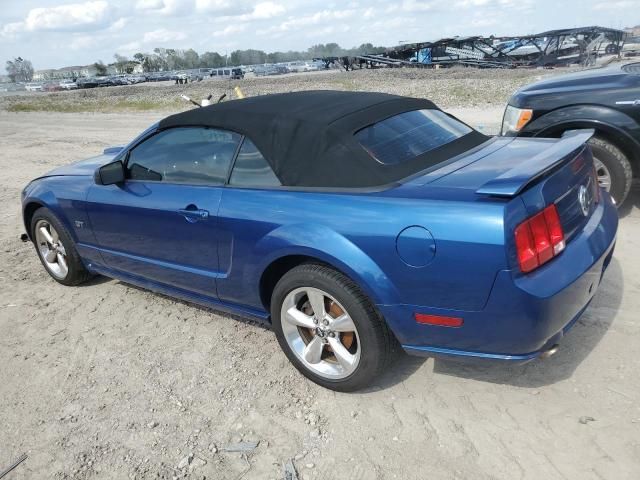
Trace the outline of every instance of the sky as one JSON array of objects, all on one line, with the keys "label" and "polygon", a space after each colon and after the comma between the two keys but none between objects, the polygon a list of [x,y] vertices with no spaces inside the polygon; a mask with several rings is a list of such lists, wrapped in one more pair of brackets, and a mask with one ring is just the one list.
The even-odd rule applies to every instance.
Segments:
[{"label": "sky", "polygon": [[0,62],[19,56],[31,60],[35,69],[91,64],[99,59],[110,64],[115,53],[130,56],[137,52],[150,52],[156,47],[194,49],[199,52],[216,51],[223,55],[236,49],[254,48],[266,51],[304,50],[313,44],[335,42],[346,48],[366,43],[393,47],[402,42],[429,41],[444,37],[478,35],[521,35],[553,29],[595,25],[621,28],[640,24],[640,0],[399,0],[342,1],[321,0],[140,0],[0,0]]}]

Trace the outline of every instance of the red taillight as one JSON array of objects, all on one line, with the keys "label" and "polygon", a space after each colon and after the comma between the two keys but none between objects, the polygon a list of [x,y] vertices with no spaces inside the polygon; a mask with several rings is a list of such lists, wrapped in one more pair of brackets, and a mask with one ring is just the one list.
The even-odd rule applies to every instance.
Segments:
[{"label": "red taillight", "polygon": [[555,204],[551,204],[540,212],[521,223],[515,230],[515,241],[519,265],[522,272],[526,273],[531,271],[542,265],[560,253],[565,247],[564,235],[557,210]]}]

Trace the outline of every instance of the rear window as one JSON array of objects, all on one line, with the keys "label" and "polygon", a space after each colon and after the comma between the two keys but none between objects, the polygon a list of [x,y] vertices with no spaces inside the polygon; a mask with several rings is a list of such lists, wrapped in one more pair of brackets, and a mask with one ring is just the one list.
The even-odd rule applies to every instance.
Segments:
[{"label": "rear window", "polygon": [[404,112],[364,128],[355,134],[357,140],[374,159],[383,164],[390,165],[404,163],[432,150],[436,149],[454,141],[472,132],[471,128],[439,110],[426,109]]}]

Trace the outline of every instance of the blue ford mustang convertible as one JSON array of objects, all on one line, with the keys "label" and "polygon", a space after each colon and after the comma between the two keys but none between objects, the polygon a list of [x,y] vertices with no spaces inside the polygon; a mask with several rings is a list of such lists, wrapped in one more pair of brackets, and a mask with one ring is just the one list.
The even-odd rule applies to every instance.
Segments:
[{"label": "blue ford mustang convertible", "polygon": [[263,96],[226,102],[173,115],[152,126],[125,147],[108,148],[101,156],[59,168],[29,183],[22,193],[24,225],[46,270],[60,284],[75,285],[97,273],[204,305],[270,322],[284,353],[302,373],[320,385],[346,392],[366,386],[387,365],[397,344],[413,355],[448,355],[522,362],[549,355],[592,299],[613,253],[618,219],[611,197],[598,187],[588,141],[592,131],[572,131],[557,139],[486,137],[425,100],[374,93],[315,91]]}]

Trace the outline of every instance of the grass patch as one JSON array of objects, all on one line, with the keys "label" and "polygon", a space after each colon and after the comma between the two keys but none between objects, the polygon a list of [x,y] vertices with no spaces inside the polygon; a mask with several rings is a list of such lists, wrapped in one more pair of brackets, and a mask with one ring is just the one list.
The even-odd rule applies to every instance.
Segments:
[{"label": "grass patch", "polygon": [[95,113],[114,112],[141,112],[165,109],[169,107],[184,106],[182,101],[174,100],[167,102],[162,102],[150,100],[142,100],[126,99],[114,101],[109,101],[105,99],[81,100],[71,102],[66,99],[62,99],[59,101],[43,98],[38,99],[20,100],[12,102],[6,106],[6,110],[10,112],[49,112],[72,113],[90,112]]}]

